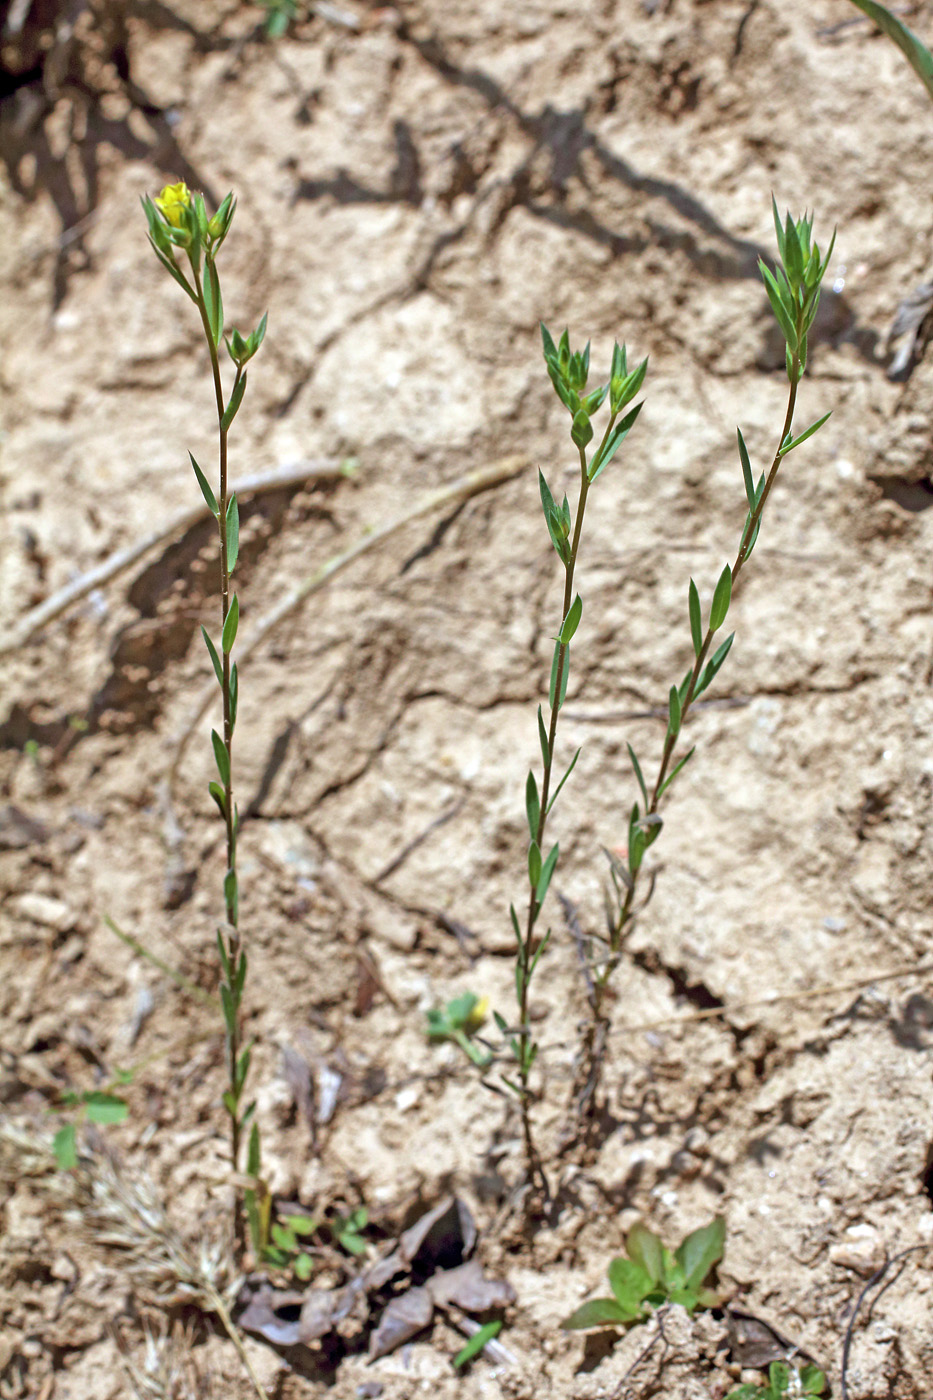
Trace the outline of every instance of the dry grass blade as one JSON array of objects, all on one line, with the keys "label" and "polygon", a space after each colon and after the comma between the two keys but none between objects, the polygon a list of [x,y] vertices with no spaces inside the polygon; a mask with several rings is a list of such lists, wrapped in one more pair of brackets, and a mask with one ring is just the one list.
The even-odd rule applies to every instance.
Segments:
[{"label": "dry grass blade", "polygon": [[50,1144],[9,1124],[0,1124],[0,1156],[12,1158],[20,1175],[48,1176],[66,1214],[73,1216],[92,1244],[119,1251],[127,1275],[135,1291],[163,1308],[188,1302],[219,1318],[240,1359],[258,1400],[268,1400],[230,1313],[230,1302],[240,1287],[228,1244],[205,1236],[193,1243],[177,1232],[150,1182],[129,1175],[104,1151],[80,1156],[78,1166],[69,1173],[58,1172]]},{"label": "dry grass blade", "polygon": [[[404,526],[455,501],[464,500],[511,479],[528,465],[528,459],[521,455],[502,458],[497,464],[470,472],[447,485],[427,493],[409,510],[364,533],[353,545],[333,556],[287,595],[261,619],[239,646],[237,663],[240,673],[247,660],[281,623],[294,614],[309,596],[324,586],[339,572],[361,555],[382,542]],[[176,742],[176,747],[167,779],[171,792],[188,742],[215,695],[214,682],[210,681],[205,684]]]},{"label": "dry grass blade", "polygon": [[[112,554],[100,564],[66,585],[27,613],[13,630],[7,640],[0,642],[0,656],[11,654],[27,644],[42,629],[95,589],[114,578],[153,549],[187,530],[210,514],[203,499],[177,513],[129,546]],[[331,480],[350,474],[346,464],[334,459],[328,460],[302,461],[282,466],[269,473],[248,476],[233,484],[230,489],[240,497],[302,484],[312,479]]]}]

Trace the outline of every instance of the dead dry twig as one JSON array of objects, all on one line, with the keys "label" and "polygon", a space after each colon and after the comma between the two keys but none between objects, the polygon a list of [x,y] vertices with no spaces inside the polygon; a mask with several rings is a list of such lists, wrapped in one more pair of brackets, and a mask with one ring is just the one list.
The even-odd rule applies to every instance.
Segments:
[{"label": "dead dry twig", "polygon": [[[0,657],[11,654],[24,646],[50,623],[95,589],[110,581],[155,548],[184,533],[209,515],[208,507],[201,498],[196,503],[176,513],[160,525],[125,548],[114,552],[98,565],[70,582],[25,614],[7,638],[0,642]],[[240,497],[300,485],[312,480],[332,480],[353,474],[352,465],[337,459],[302,460],[283,465],[270,472],[247,476],[232,485],[230,490]]]}]

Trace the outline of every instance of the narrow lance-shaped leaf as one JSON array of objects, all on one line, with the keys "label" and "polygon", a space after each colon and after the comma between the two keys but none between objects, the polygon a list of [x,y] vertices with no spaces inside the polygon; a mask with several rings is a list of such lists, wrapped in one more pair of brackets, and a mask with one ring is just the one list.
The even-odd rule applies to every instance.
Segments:
[{"label": "narrow lance-shaped leaf", "polygon": [[911,30],[882,5],[872,0],[852,0],[853,4],[874,21],[877,26],[893,40],[906,56],[930,95],[933,96],[933,56],[914,34]]},{"label": "narrow lance-shaped leaf", "polygon": [[542,866],[542,859],[540,849],[538,845],[537,840],[533,837],[530,843],[528,853],[528,869],[529,881],[532,887],[536,887],[541,874]]},{"label": "narrow lance-shaped leaf", "polygon": [[200,488],[205,501],[215,518],[219,518],[219,509],[216,498],[205,476],[194,457],[189,450],[189,457]]},{"label": "narrow lance-shaped leaf", "polygon": [[753,476],[748,451],[740,428],[737,428],[738,443],[746,495],[750,507],[754,506],[754,495]]},{"label": "narrow lance-shaped leaf", "polygon": [[232,664],[230,676],[230,718],[231,730],[235,727],[237,715],[238,701],[238,672],[236,663]]},{"label": "narrow lance-shaped leaf", "polygon": [[638,760],[630,742],[627,746],[630,758],[643,798],[646,811],[649,805],[647,789],[642,770]]},{"label": "narrow lance-shaped leaf", "polygon": [[236,380],[231,395],[230,400],[223,413],[221,420],[221,427],[224,431],[228,430],[239,408],[245,393],[248,375],[244,371]]},{"label": "narrow lance-shaped leaf", "polygon": [[538,905],[543,904],[559,855],[559,844],[555,843],[544,862],[537,882],[535,894]]},{"label": "narrow lance-shaped leaf", "polygon": [[205,261],[202,279],[204,302],[211,334],[215,347],[219,345],[223,329],[223,311],[220,284],[216,266],[212,258],[208,257]]},{"label": "narrow lance-shaped leaf", "polygon": [[587,474],[591,484],[598,477],[609,463],[618,450],[628,433],[634,425],[641,410],[642,405],[638,404],[617,424],[613,428],[606,439],[605,444],[595,455],[589,466]]},{"label": "narrow lance-shaped leaf", "polygon": [[779,455],[784,456],[796,447],[816,433],[826,422],[833,412],[831,410],[814,423],[796,438],[790,438],[780,449]]},{"label": "narrow lance-shaped leaf", "polygon": [[714,633],[721,627],[727,615],[731,599],[732,573],[728,563],[724,568],[715,588],[710,615],[710,628]]},{"label": "narrow lance-shaped leaf", "polygon": [[233,647],[237,633],[239,614],[238,596],[234,594],[223,628],[222,637],[222,647],[224,654],[229,654]]},{"label": "narrow lance-shaped leaf", "polygon": [[[569,675],[570,657],[570,648],[557,641],[552,662],[551,676],[549,688],[549,703],[552,710],[563,705],[566,694]],[[558,696],[557,691],[558,670],[561,669],[560,691]],[[563,664],[561,668],[560,661],[563,655]]]},{"label": "narrow lance-shaped leaf", "polygon": [[691,577],[688,592],[688,605],[691,634],[695,655],[699,656],[702,649],[703,640],[702,629],[702,619],[699,595],[694,581]]},{"label": "narrow lance-shaped leaf", "polygon": [[503,1325],[502,1321],[497,1319],[482,1325],[453,1359],[453,1365],[456,1370],[460,1370],[481,1352],[488,1342],[497,1337]]},{"label": "narrow lance-shaped leaf", "polygon": [[698,698],[709,685],[721,667],[731,647],[735,634],[733,633],[723,642],[705,668],[696,689],[694,698]]},{"label": "narrow lance-shaped leaf", "polygon": [[577,629],[582,616],[583,604],[581,596],[577,594],[562,625],[558,638],[559,642],[565,645],[571,641]]},{"label": "narrow lance-shaped leaf", "polygon": [[234,493],[230,498],[227,508],[226,521],[226,532],[227,564],[228,572],[232,574],[238,558],[239,542],[239,516],[237,498]]},{"label": "narrow lance-shaped leaf", "polygon": [[788,309],[784,303],[778,283],[763,261],[759,259],[759,266],[774,313],[787,343],[789,352],[796,352],[798,345],[797,335],[794,322]]},{"label": "narrow lance-shaped leaf", "polygon": [[682,716],[682,712],[679,692],[677,686],[671,686],[669,698],[669,720],[668,731],[671,736],[676,738],[680,731]]},{"label": "narrow lance-shaped leaf", "polygon": [[230,785],[230,770],[229,755],[223,742],[216,730],[211,729],[211,739],[216,763],[221,782],[225,788]]},{"label": "narrow lance-shaped leaf", "polygon": [[218,807],[222,817],[226,820],[226,805],[224,788],[216,781],[211,781],[208,786],[208,790]]},{"label": "narrow lance-shaped leaf", "polygon": [[544,723],[542,709],[541,705],[539,704],[537,713],[539,738],[541,748],[543,763],[546,769],[549,763],[549,748],[547,731]]},{"label": "narrow lance-shaped leaf", "polygon": [[204,640],[209,653],[215,674],[219,684],[223,686],[223,677],[222,666],[214,644],[202,623],[201,629]]},{"label": "narrow lance-shaped leaf", "polygon": [[536,839],[538,832],[538,827],[540,816],[540,800],[536,781],[533,772],[529,771],[526,783],[526,810],[531,838]]},{"label": "narrow lance-shaped leaf", "polygon": [[561,779],[555,791],[548,802],[547,812],[550,813],[563,787],[569,778],[576,764],[582,749],[578,748],[567,770]]},{"label": "narrow lance-shaped leaf", "polygon": [[695,752],[695,745],[688,752],[678,763],[659,788],[658,795],[659,800],[671,785],[682,770],[690,760]]}]

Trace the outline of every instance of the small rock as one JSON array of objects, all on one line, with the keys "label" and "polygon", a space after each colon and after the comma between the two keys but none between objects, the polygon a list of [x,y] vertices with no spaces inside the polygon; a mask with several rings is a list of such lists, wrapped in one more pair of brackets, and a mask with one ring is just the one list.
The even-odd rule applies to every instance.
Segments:
[{"label": "small rock", "polygon": [[14,906],[19,914],[35,923],[59,933],[65,933],[74,928],[77,922],[77,915],[65,904],[56,898],[36,893],[26,893],[19,896],[14,902]]}]

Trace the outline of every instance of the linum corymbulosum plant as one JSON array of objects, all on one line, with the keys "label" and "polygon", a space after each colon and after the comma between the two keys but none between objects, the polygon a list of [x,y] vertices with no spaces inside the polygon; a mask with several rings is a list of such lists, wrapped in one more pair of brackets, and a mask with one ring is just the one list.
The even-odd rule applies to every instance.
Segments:
[{"label": "linum corymbulosum plant", "polygon": [[[793,426],[799,386],[807,363],[808,341],[835,235],[825,256],[812,238],[812,216],[782,221],[772,203],[780,260],[773,272],[761,261],[760,269],[772,310],[785,340],[788,389],[785,413],[770,466],[756,481],[742,432],[738,430],[738,449],[745,489],[745,517],[734,562],[724,564],[705,617],[697,584],[690,578],[686,612],[693,659],[681,680],[671,686],[667,700],[667,729],[652,783],[631,745],[628,750],[637,783],[637,797],[628,812],[628,846],[624,860],[610,855],[611,890],[607,899],[607,933],[590,935],[590,1018],[580,1056],[574,1106],[578,1121],[591,1111],[598,1084],[608,1024],[607,991],[633,923],[645,855],[662,833],[661,803],[695,751],[680,752],[682,732],[694,703],[706,691],[727,659],[734,633],[719,641],[735,587],[754,549],[766,505],[784,457],[821,428],[829,413],[794,437]],[[528,1179],[548,1188],[534,1140],[532,1071],[538,1051],[528,1016],[530,984],[551,932],[538,936],[537,925],[560,853],[557,841],[546,849],[545,832],[553,804],[576,761],[576,754],[552,794],[558,722],[567,687],[571,645],[581,621],[584,602],[572,589],[589,489],[607,467],[637,418],[641,404],[624,412],[643,384],[647,361],[628,371],[625,348],[615,347],[609,381],[586,394],[590,349],[572,353],[566,331],[557,345],[542,326],[545,363],[553,386],[571,416],[570,437],[580,459],[580,485],[575,516],[566,498],[558,506],[542,473],[538,478],[547,531],[564,569],[563,601],[551,668],[547,721],[538,706],[538,728],[542,760],[542,783],[529,771],[526,785],[526,807],[529,830],[527,910],[522,920],[513,904],[510,912],[517,943],[516,962],[517,1026],[511,1028],[497,1015],[499,1028],[508,1038],[517,1071],[504,1081],[520,1102]],[[596,434],[591,419],[609,398],[610,417],[595,451],[587,456]]]},{"label": "linum corymbulosum plant", "polygon": [[[203,636],[222,697],[222,730],[212,729],[211,738],[217,777],[208,787],[224,823],[226,838],[226,870],[223,883],[225,923],[217,930],[228,1086],[222,1097],[229,1121],[231,1167],[235,1175],[240,1169],[241,1146],[256,1104],[242,1105],[250,1061],[250,1045],[242,1045],[241,1008],[247,972],[247,957],[241,938],[236,850],[239,815],[233,791],[233,742],[238,708],[238,676],[233,654],[239,622],[239,600],[231,585],[239,548],[239,512],[235,493],[228,493],[228,434],[247,390],[247,365],[259,349],[266,331],[266,315],[247,337],[235,329],[225,338],[223,306],[217,259],[235,213],[235,199],[230,193],[213,216],[208,215],[202,195],[190,193],[183,182],[165,187],[155,200],[143,197],[150,241],[158,259],[196,307],[207,344],[213,381],[218,431],[218,472],[216,492],[192,454],[188,453],[198,486],[218,526],[221,593],[220,635],[215,641],[202,625]],[[250,1176],[259,1177],[259,1132],[253,1121],[245,1167]],[[235,370],[228,397],[224,392],[219,350],[224,342]],[[255,1242],[259,1231],[254,1217],[258,1209],[256,1193],[248,1190],[245,1200]],[[242,1213],[238,1203],[234,1212],[234,1234],[239,1247],[244,1243]]]}]

